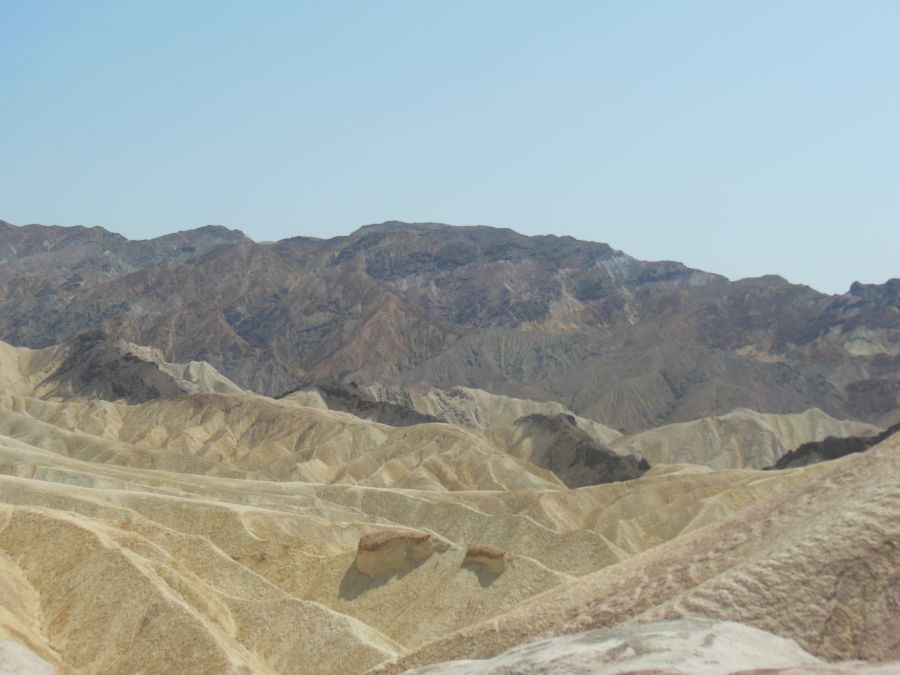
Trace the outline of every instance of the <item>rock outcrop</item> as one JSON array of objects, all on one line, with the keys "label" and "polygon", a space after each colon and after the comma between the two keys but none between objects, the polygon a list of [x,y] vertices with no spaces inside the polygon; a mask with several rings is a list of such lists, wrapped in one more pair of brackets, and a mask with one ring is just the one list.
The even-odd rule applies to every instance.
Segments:
[{"label": "rock outcrop", "polygon": [[[0,343],[0,659],[61,672],[392,672],[460,658],[567,670],[584,664],[654,668],[653,658],[690,669],[748,659],[790,656],[803,668],[832,668],[817,661],[900,659],[900,435],[826,442],[785,460],[799,465],[850,451],[842,460],[765,473],[754,469],[781,448],[830,435],[865,436],[872,428],[846,417],[882,424],[900,411],[900,282],[862,286],[834,298],[774,277],[733,282],[670,262],[641,262],[603,245],[561,237],[526,237],[507,230],[387,223],[331,240],[300,238],[259,245],[220,227],[133,243],[99,228],[18,228],[0,222],[0,333],[23,347]],[[718,622],[645,629],[639,624],[702,619]],[[538,638],[556,638],[555,643],[503,653]],[[275,400],[266,394],[320,382]],[[793,639],[810,658],[784,646]]]},{"label": "rock outcrop", "polygon": [[[484,657],[544,634],[625,623],[641,612],[654,619],[688,611],[744,621],[800,641],[819,658],[890,657],[896,568],[890,544],[897,539],[895,458],[883,448],[795,471],[771,472],[657,468],[635,480],[567,489],[548,473],[490,444],[483,430],[437,424],[390,427],[342,413],[243,393],[185,395],[133,404],[95,399],[43,400],[22,394],[49,367],[44,352],[0,350],[3,363],[29,367],[20,379],[3,374],[13,388],[0,396],[0,637],[16,639],[61,672],[179,671],[360,673],[382,664],[389,670],[452,658]],[[507,567],[497,574],[501,551]],[[298,625],[311,627],[297,640]],[[844,616],[839,626],[823,619]]]},{"label": "rock outcrop", "polygon": [[470,544],[467,548],[463,564],[468,565],[480,566],[492,574],[497,575],[503,573],[506,569],[506,555],[504,551],[493,547],[475,544]]},{"label": "rock outcrop", "polygon": [[433,545],[429,533],[410,531],[388,530],[369,533],[360,538],[355,561],[356,568],[360,573],[373,578],[388,574],[401,573],[428,558],[433,552]]},{"label": "rock outcrop", "polygon": [[56,675],[57,670],[22,644],[7,640],[0,640],[0,675]]},{"label": "rock outcrop", "polygon": [[522,645],[489,659],[444,662],[408,671],[408,675],[500,675],[504,673],[588,673],[595,675],[616,675],[622,673],[664,673],[668,675],[721,675],[725,673],[753,673],[806,675],[885,675],[900,671],[900,661],[882,664],[850,663],[830,663],[809,654],[792,641],[740,623],[697,619],[631,625],[550,638]]}]

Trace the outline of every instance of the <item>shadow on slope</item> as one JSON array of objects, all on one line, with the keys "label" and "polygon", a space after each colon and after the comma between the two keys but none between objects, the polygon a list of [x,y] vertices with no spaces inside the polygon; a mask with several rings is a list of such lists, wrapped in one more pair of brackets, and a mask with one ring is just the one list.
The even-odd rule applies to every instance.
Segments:
[{"label": "shadow on slope", "polygon": [[532,414],[516,420],[514,424],[523,437],[520,443],[530,445],[531,453],[527,459],[535,465],[551,470],[568,488],[637,479],[651,468],[646,459],[637,459],[631,455],[620,455],[601,445],[593,437],[578,427],[575,418],[570,415],[552,415]]},{"label": "shadow on slope", "polygon": [[800,467],[825,461],[837,459],[851,454],[863,452],[883,441],[900,431],[900,422],[877,435],[866,437],[848,437],[844,438],[828,437],[822,441],[805,443],[785,454],[773,465],[765,468],[764,470],[777,470]]}]

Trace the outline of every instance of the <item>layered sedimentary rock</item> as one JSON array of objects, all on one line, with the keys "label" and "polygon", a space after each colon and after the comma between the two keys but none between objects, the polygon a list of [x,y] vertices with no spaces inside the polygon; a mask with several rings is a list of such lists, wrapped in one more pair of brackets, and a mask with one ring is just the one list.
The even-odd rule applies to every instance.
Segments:
[{"label": "layered sedimentary rock", "polygon": [[[298,393],[278,400],[246,394],[205,364],[170,364],[152,360],[152,351],[90,333],[67,345],[37,351],[1,345],[8,393],[0,393],[0,428],[10,435],[75,457],[126,465],[204,474],[284,481],[296,480],[431,489],[556,489],[563,486],[556,474],[510,448],[508,439],[478,430],[433,423],[399,427],[377,423],[332,410]],[[624,460],[612,455],[615,464],[583,478],[583,484],[635,478],[639,473],[623,474],[614,471]],[[189,368],[205,376],[193,382],[180,378]]]},{"label": "layered sedimentary rock", "polygon": [[420,532],[391,530],[369,533],[361,538],[358,545],[355,566],[360,573],[373,578],[387,574],[407,571],[430,556],[434,550],[430,535]]},{"label": "layered sedimentary rock", "polygon": [[6,393],[51,400],[60,400],[74,397],[136,403],[166,397],[198,393],[242,393],[241,389],[205,362],[171,363],[164,361],[159,351],[114,338],[101,331],[92,331],[78,336],[68,343],[37,350],[19,348],[0,342],[0,380]]},{"label": "layered sedimentary rock", "polygon": [[467,549],[463,565],[481,566],[487,571],[493,574],[502,574],[506,569],[506,555],[504,551],[493,547],[474,544],[470,544]]}]

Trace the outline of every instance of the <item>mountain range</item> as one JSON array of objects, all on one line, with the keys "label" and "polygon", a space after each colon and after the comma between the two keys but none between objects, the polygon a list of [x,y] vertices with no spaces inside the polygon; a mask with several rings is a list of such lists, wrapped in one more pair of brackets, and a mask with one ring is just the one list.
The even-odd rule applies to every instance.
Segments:
[{"label": "mountain range", "polygon": [[527,399],[559,402],[572,411],[628,434],[746,407],[763,413],[797,413],[816,407],[830,415],[885,426],[897,421],[900,404],[900,279],[877,285],[854,284],[844,295],[830,296],[774,276],[733,281],[670,261],[643,262],[603,244],[553,236],[526,236],[504,229],[390,222],[363,227],[350,235],[328,239],[297,237],[273,243],[256,243],[234,230],[211,226],[145,241],[131,241],[100,228],[16,227],[0,221],[0,338],[11,344],[36,348],[62,343],[92,329],[157,350],[170,362],[206,361],[239,386],[270,396],[324,381],[360,385],[466,387]]}]

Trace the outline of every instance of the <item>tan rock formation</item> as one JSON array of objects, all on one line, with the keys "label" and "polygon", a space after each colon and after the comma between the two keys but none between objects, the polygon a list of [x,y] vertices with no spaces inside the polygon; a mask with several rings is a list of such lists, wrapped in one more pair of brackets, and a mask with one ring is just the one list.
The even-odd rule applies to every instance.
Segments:
[{"label": "tan rock formation", "polygon": [[464,561],[465,564],[482,566],[493,574],[500,574],[506,570],[506,555],[504,551],[493,547],[474,544],[470,544],[467,549]]},{"label": "tan rock formation", "polygon": [[357,570],[368,577],[377,577],[386,574],[406,571],[429,557],[433,551],[431,537],[427,533],[408,531],[389,530],[369,533],[360,538],[355,563]]}]

